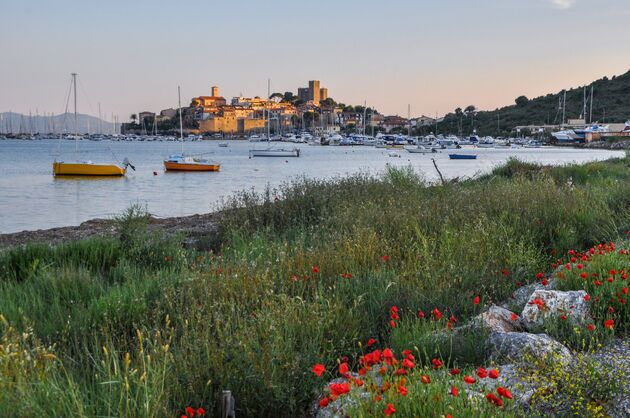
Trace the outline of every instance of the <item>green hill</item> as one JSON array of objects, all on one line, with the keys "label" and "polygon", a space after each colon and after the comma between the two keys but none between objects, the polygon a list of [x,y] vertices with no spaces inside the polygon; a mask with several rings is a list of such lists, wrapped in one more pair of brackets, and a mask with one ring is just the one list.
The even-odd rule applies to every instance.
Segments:
[{"label": "green hill", "polygon": [[[438,132],[443,133],[468,135],[476,128],[478,135],[509,136],[515,126],[550,124],[560,124],[562,120],[562,113],[559,107],[559,102],[564,94],[564,90],[557,93],[539,97],[530,100],[524,96],[515,99],[516,104],[491,111],[476,111],[472,104],[463,110],[458,108],[454,112],[447,114],[438,127]],[[589,99],[591,86],[593,86],[593,121],[598,121],[602,123],[623,123],[630,118],[630,71],[624,74],[610,78],[604,77],[586,86]],[[566,120],[580,118],[583,108],[584,85],[566,90]],[[435,127],[427,127],[418,134],[428,134]],[[590,105],[587,114],[590,110]]]}]

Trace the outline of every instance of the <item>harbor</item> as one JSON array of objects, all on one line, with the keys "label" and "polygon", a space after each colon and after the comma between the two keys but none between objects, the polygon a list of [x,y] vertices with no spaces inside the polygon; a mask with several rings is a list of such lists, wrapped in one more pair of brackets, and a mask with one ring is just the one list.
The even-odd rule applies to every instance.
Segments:
[{"label": "harbor", "polygon": [[[514,157],[523,161],[557,165],[585,162],[623,156],[623,152],[617,151],[548,147],[529,148],[524,146],[481,148],[469,145],[426,153],[408,153],[404,148],[415,149],[415,144],[396,149],[380,148],[376,146],[309,146],[305,144],[290,144],[301,149],[299,158],[277,158],[250,157],[250,149],[264,148],[265,144],[239,140],[215,141],[191,141],[186,143],[186,151],[195,154],[202,154],[222,163],[219,172],[173,173],[164,171],[163,157],[179,152],[181,145],[176,141],[79,141],[78,157],[99,161],[128,159],[137,168],[125,176],[113,178],[53,177],[50,162],[61,154],[72,157],[75,152],[74,141],[44,139],[40,141],[0,140],[0,233],[76,225],[94,218],[112,218],[133,204],[144,205],[152,215],[162,218],[206,213],[216,210],[221,202],[242,191],[254,190],[261,192],[300,177],[319,179],[341,178],[360,172],[380,175],[389,167],[411,167],[431,183],[439,179],[433,160],[445,178],[471,178],[487,172]],[[450,160],[448,154],[476,154],[476,160]]]}]

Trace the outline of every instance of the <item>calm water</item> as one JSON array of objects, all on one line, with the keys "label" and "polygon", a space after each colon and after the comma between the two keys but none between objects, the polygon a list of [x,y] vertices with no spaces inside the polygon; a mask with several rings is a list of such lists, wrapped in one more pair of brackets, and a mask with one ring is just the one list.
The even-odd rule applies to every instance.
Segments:
[{"label": "calm water", "polygon": [[171,142],[101,142],[81,141],[79,148],[80,158],[100,162],[112,162],[114,153],[121,161],[126,156],[136,166],[137,172],[129,170],[127,176],[122,178],[90,179],[54,178],[51,173],[51,163],[60,150],[62,158],[72,159],[75,145],[70,141],[47,140],[39,141],[0,141],[0,233],[74,225],[93,218],[111,217],[120,213],[131,204],[140,203],[147,206],[151,213],[160,217],[178,216],[209,212],[215,208],[220,199],[240,190],[249,189],[263,190],[267,184],[274,186],[302,175],[318,178],[340,176],[360,172],[381,173],[388,164],[398,166],[412,166],[430,181],[438,177],[430,158],[435,158],[443,174],[448,177],[467,176],[483,173],[513,157],[528,161],[550,164],[561,164],[605,159],[615,156],[624,156],[622,152],[549,148],[541,149],[478,149],[478,160],[449,160],[446,152],[430,155],[410,154],[401,149],[399,158],[389,157],[387,150],[370,147],[322,147],[299,144],[303,155],[299,158],[248,158],[248,149],[266,145],[231,141],[228,148],[220,148],[215,140],[186,144],[186,153],[214,152],[209,157],[223,164],[220,173],[164,173],[162,164],[163,158],[180,150],[180,144]]}]

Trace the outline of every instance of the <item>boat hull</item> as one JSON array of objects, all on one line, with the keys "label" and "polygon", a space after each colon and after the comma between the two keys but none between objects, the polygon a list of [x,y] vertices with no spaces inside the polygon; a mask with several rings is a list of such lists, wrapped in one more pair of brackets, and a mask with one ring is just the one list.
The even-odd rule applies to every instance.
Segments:
[{"label": "boat hull", "polygon": [[299,148],[295,150],[250,150],[250,157],[299,157],[300,153]]},{"label": "boat hull", "polygon": [[455,160],[473,160],[477,158],[477,156],[476,155],[464,154],[449,154],[449,158]]},{"label": "boat hull", "polygon": [[220,164],[213,164],[191,163],[174,162],[168,161],[164,161],[164,166],[167,171],[180,171],[203,172],[220,171]]},{"label": "boat hull", "polygon": [[99,164],[79,163],[75,163],[53,162],[53,175],[58,176],[124,176],[126,171],[125,169],[114,164]]}]

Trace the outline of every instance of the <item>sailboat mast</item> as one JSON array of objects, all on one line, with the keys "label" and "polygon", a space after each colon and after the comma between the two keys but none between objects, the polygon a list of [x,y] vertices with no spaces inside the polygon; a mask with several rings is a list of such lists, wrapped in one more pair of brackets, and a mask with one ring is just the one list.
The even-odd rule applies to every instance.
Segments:
[{"label": "sailboat mast", "polygon": [[[271,122],[270,113],[270,109],[268,109],[267,112],[267,138],[269,142],[270,140],[270,120]],[[270,77],[268,80],[268,92],[266,104],[269,105],[270,89]]]},{"label": "sailboat mast", "polygon": [[566,90],[564,91],[563,104],[562,122],[562,127],[564,128],[565,123],[566,109]]},{"label": "sailboat mast", "polygon": [[73,82],[74,96],[74,113],[75,135],[75,151],[78,151],[78,129],[77,108],[77,98],[76,79],[77,73],[72,73]]},{"label": "sailboat mast", "polygon": [[180,134],[181,152],[183,158],[184,149],[183,146],[183,127],[182,116],[181,103],[181,99],[180,86],[178,86],[178,102],[179,112],[180,130]]},{"label": "sailboat mast", "polygon": [[583,92],[583,111],[582,116],[586,124],[586,114],[587,104],[586,102],[587,98],[586,91],[586,87],[584,87]]},{"label": "sailboat mast", "polygon": [[410,110],[410,104],[408,104],[408,136],[410,139],[411,135],[411,127]]},{"label": "sailboat mast", "polygon": [[592,84],[591,88],[590,101],[590,109],[589,122],[592,123],[593,107],[593,99],[594,87]]}]

